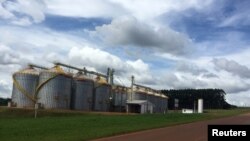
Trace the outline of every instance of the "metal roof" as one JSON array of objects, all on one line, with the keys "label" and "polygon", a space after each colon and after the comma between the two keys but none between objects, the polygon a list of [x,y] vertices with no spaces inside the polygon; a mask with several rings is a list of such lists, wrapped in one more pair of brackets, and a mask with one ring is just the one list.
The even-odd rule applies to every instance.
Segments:
[{"label": "metal roof", "polygon": [[146,103],[149,104],[154,105],[152,103],[146,100],[131,100],[133,101],[128,101],[125,103],[130,104],[137,104],[141,105]]}]

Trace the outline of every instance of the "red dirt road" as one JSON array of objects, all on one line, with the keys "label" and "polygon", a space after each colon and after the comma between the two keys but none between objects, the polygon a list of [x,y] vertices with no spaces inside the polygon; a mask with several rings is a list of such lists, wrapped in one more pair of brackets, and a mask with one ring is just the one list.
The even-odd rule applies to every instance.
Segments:
[{"label": "red dirt road", "polygon": [[237,116],[231,117],[212,120],[204,121],[174,126],[156,129],[138,132],[127,134],[116,136],[98,139],[94,141],[207,141],[207,125],[212,124],[223,124],[221,125],[228,124],[241,124],[245,125],[246,124],[250,125],[250,113],[246,114],[245,114]]}]

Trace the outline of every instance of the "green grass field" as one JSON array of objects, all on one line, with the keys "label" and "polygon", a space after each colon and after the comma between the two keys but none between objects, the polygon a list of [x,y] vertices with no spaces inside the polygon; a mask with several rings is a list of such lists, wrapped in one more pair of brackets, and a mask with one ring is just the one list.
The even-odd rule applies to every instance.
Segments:
[{"label": "green grass field", "polygon": [[210,110],[203,114],[192,114],[188,115],[174,112],[163,115],[164,114],[128,115],[106,115],[95,113],[66,112],[45,111],[43,110],[38,112],[38,118],[34,119],[34,112],[30,110],[0,108],[0,141],[69,141],[80,141],[87,140],[124,133],[167,126],[197,121],[236,115],[242,113],[246,112],[250,112],[249,109],[221,110]]}]

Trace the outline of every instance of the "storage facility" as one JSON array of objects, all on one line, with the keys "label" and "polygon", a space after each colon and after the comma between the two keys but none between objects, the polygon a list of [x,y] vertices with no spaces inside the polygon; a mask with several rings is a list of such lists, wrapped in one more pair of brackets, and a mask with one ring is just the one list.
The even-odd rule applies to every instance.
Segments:
[{"label": "storage facility", "polygon": [[31,67],[28,67],[28,68],[17,72],[13,74],[13,82],[12,101],[12,105],[18,107],[22,108],[29,107],[34,107],[35,101],[34,96],[39,79],[39,72]]},{"label": "storage facility", "polygon": [[100,77],[97,77],[95,84],[94,93],[94,106],[93,110],[96,111],[109,111],[111,104],[110,106],[111,102],[111,85],[107,83],[108,82],[104,79]]},{"label": "storage facility", "polygon": [[[136,84],[132,76],[132,82],[130,87],[113,84],[114,73],[114,69],[107,69],[107,74],[103,74],[85,69],[79,68],[61,63],[53,63],[56,65],[50,69],[35,65],[31,65],[26,69],[17,72],[13,74],[12,107],[29,108],[27,107],[34,108],[35,104],[39,105],[40,108],[49,109],[67,109],[87,111],[98,111],[105,112],[109,111],[122,112],[149,113],[165,113],[167,109],[167,97],[159,92],[151,88]],[[74,69],[70,73],[65,71],[67,69]]]},{"label": "storage facility", "polygon": [[72,80],[72,75],[69,74],[63,71],[61,67],[57,66],[56,66],[51,69],[41,71],[39,77],[39,85],[38,85],[36,90],[37,98],[37,103],[40,103],[42,108],[49,109],[70,109],[71,94]]},{"label": "storage facility", "polygon": [[91,111],[93,107],[92,105],[93,105],[94,86],[94,81],[85,74],[81,72],[79,72],[73,77],[73,81],[72,88],[73,88],[71,100],[71,108],[75,110],[78,110]]}]

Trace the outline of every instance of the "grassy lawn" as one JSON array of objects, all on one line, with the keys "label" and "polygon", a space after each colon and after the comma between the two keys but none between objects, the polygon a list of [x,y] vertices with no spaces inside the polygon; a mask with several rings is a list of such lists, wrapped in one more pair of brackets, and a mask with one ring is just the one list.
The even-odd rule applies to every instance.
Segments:
[{"label": "grassy lawn", "polygon": [[194,114],[186,115],[179,113],[173,112],[165,115],[161,114],[145,115],[106,115],[95,113],[65,112],[45,111],[39,111],[38,118],[34,119],[33,117],[34,115],[33,111],[29,110],[13,109],[4,108],[0,108],[0,141],[68,141],[77,141],[88,140],[96,138],[129,132],[148,129],[162,127],[179,124],[192,122],[197,121],[236,115],[242,113],[246,112],[250,112],[249,109],[221,110],[210,110],[203,114]]}]

